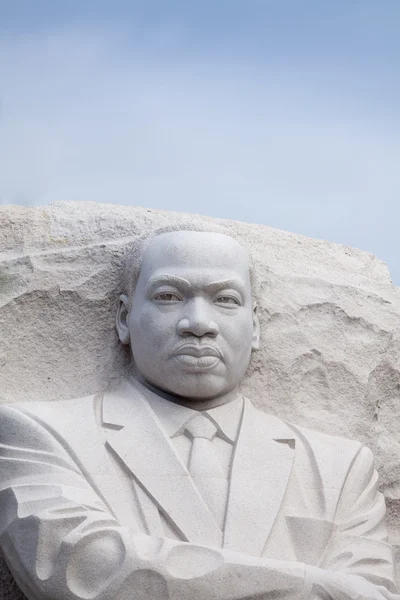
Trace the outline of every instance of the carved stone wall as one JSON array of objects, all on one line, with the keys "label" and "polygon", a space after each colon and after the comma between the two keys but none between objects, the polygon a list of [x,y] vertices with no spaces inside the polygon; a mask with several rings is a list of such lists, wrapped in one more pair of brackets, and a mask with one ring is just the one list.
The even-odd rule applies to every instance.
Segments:
[{"label": "carved stone wall", "polygon": [[[400,546],[400,291],[392,285],[386,265],[371,254],[349,247],[312,239],[263,226],[139,208],[97,204],[57,202],[50,206],[37,208],[0,207],[0,402],[54,400],[85,395],[101,389],[127,369],[126,355],[118,343],[114,329],[115,300],[120,290],[121,267],[125,253],[137,236],[159,227],[180,223],[204,227],[211,224],[235,235],[252,253],[259,286],[258,301],[262,332],[262,348],[254,356],[243,387],[246,394],[260,407],[290,421],[329,433],[359,439],[373,450],[381,478],[381,488],[387,500],[391,542]],[[0,597],[15,600],[19,597],[4,583],[5,571],[0,581]]]}]

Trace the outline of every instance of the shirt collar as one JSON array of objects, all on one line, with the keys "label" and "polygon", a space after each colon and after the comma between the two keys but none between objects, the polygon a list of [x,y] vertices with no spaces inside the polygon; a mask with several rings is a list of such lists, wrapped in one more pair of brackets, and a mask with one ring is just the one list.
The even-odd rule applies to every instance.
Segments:
[{"label": "shirt collar", "polygon": [[[167,435],[171,438],[183,434],[186,425],[189,420],[200,412],[181,405],[180,405],[159,396],[155,393],[147,388],[143,387],[143,392],[152,410],[160,422]],[[243,398],[240,396],[230,402],[208,410],[202,411],[202,414],[207,415],[214,423],[218,429],[229,442],[233,443],[236,441],[239,430],[243,408]]]}]

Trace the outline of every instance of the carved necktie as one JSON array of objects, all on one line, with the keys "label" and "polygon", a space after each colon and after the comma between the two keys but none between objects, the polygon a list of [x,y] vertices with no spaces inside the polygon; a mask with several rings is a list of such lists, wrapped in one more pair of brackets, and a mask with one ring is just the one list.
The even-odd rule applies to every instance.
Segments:
[{"label": "carved necktie", "polygon": [[188,469],[201,496],[213,515],[219,527],[223,530],[228,487],[228,481],[223,472],[222,466],[219,461],[212,442],[217,433],[217,428],[211,420],[203,414],[199,413],[186,426],[185,432],[192,441],[192,445],[190,455]]}]

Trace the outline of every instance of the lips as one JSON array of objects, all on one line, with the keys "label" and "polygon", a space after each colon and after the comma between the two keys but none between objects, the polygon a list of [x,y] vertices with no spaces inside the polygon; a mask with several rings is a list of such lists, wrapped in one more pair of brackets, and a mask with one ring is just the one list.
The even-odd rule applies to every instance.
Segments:
[{"label": "lips", "polygon": [[185,370],[192,372],[196,372],[212,370],[219,362],[222,358],[222,353],[216,348],[212,346],[186,344],[178,348],[173,355]]},{"label": "lips", "polygon": [[176,351],[174,352],[174,356],[190,356],[198,358],[205,357],[211,357],[222,358],[221,352],[217,348],[210,346],[203,345],[199,346],[186,344],[182,346]]}]

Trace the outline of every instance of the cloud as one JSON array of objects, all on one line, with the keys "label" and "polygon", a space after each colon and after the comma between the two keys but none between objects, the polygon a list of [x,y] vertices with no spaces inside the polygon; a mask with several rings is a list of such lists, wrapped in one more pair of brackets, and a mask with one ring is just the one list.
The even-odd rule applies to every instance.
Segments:
[{"label": "cloud", "polygon": [[[396,263],[400,181],[399,168],[400,142],[381,113],[362,104],[350,72],[340,74],[340,87],[336,74],[303,64],[285,68],[271,60],[263,65],[224,56],[214,57],[205,49],[203,55],[191,56],[179,45],[181,30],[173,27],[159,28],[132,40],[132,33],[120,26],[113,30],[70,28],[1,39],[0,48],[0,192],[1,202],[38,205],[57,200],[86,200],[130,204],[200,213],[262,223],[367,249],[390,263],[394,278],[400,281],[400,268]],[[171,49],[163,55],[163,47]]]}]

